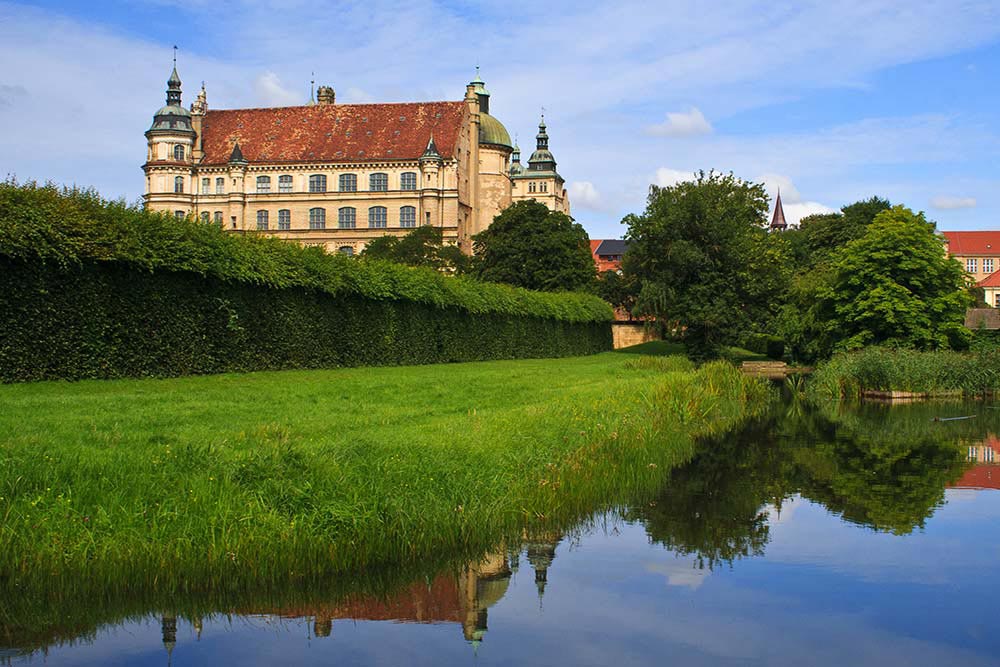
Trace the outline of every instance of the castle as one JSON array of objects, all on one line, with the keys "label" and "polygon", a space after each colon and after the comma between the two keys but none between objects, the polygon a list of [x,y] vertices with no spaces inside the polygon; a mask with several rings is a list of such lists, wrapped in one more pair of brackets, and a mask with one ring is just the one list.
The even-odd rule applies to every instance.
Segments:
[{"label": "castle", "polygon": [[386,234],[403,235],[422,223],[441,227],[444,239],[471,254],[471,237],[489,226],[496,215],[515,201],[534,199],[569,215],[568,195],[550,149],[543,115],[536,138],[537,147],[524,167],[504,125],[489,113],[490,94],[478,74],[467,86],[463,101],[372,104],[337,104],[333,88],[321,85],[305,106],[209,111],[204,84],[190,110],[181,103],[181,82],[175,65],[167,84],[166,105],[157,111],[146,135],[148,145],[144,202],[149,209],[171,212],[180,219],[191,215],[238,233],[265,233],[347,254],[359,253],[370,240]]}]

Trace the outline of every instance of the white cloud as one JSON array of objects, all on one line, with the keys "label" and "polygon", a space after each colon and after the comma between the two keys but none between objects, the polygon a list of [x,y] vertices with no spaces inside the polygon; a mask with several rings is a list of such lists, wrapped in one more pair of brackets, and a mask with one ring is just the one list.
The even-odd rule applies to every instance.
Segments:
[{"label": "white cloud", "polygon": [[653,180],[654,184],[661,187],[667,187],[675,185],[682,182],[692,181],[697,180],[694,171],[679,170],[665,167],[661,167],[656,170]]},{"label": "white cloud", "polygon": [[284,87],[278,75],[271,71],[266,71],[259,75],[254,82],[254,89],[260,102],[265,106],[291,106],[303,103],[302,95],[294,92]]},{"label": "white cloud", "polygon": [[571,205],[575,207],[578,206],[592,210],[599,211],[603,210],[603,199],[594,184],[588,181],[576,181],[571,183],[568,189]]},{"label": "white cloud", "polygon": [[648,134],[656,136],[683,137],[709,134],[714,129],[699,109],[693,107],[687,112],[667,112],[665,121],[659,124],[648,126],[646,130]]},{"label": "white cloud", "polygon": [[803,218],[809,215],[829,213],[833,213],[837,210],[818,202],[805,202],[785,204],[783,198],[783,209],[786,221],[790,225],[798,225]]},{"label": "white cloud", "polygon": [[772,199],[775,199],[779,191],[782,197],[783,204],[794,203],[801,201],[801,196],[798,190],[794,185],[789,177],[778,174],[765,174],[754,180],[764,184],[766,190]]},{"label": "white cloud", "polygon": [[363,104],[375,102],[374,96],[362,89],[355,87],[348,87],[345,92],[341,101],[344,103],[357,104]]},{"label": "white cloud", "polygon": [[977,204],[976,198],[970,197],[942,196],[936,196],[931,201],[931,206],[937,209],[942,209],[949,210],[956,209],[975,208]]}]

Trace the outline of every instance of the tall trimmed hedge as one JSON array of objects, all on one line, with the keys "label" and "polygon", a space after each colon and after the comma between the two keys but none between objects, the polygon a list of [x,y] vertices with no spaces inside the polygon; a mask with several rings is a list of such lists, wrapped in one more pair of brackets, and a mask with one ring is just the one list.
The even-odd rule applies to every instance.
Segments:
[{"label": "tall trimmed hedge", "polygon": [[0,381],[151,376],[290,368],[426,363],[585,354],[611,349],[611,308],[590,295],[541,293],[386,263],[360,261],[260,235],[235,235],[193,220],[180,221],[118,202],[106,202],[93,193],[5,182],[0,189]]}]

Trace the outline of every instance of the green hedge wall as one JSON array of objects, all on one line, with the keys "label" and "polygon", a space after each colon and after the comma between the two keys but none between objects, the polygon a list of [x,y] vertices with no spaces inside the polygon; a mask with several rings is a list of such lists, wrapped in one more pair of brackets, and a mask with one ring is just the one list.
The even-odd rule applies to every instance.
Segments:
[{"label": "green hedge wall", "polygon": [[413,364],[589,354],[611,349],[611,334],[608,322],[567,322],[550,318],[482,314],[406,301],[380,301],[352,295],[337,296],[300,288],[278,289],[230,283],[187,272],[141,272],[120,263],[86,263],[73,269],[0,257],[0,271],[5,285],[0,293],[0,381],[166,376],[207,373],[344,366]]},{"label": "green hedge wall", "polygon": [[388,263],[343,257],[265,235],[227,233],[215,225],[147,211],[140,206],[104,200],[95,192],[5,181],[0,184],[0,381],[158,376],[269,369],[428,363],[587,354],[612,349],[612,307],[593,295],[569,293],[543,293]]}]

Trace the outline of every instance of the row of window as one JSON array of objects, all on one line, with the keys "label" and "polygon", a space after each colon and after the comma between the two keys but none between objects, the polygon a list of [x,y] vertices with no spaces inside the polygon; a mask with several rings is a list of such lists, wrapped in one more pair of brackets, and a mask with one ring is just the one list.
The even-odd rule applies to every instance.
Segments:
[{"label": "row of window", "polygon": [[[373,206],[368,209],[368,227],[373,229],[386,228],[388,219],[386,206]],[[357,212],[355,207],[340,207],[337,212],[337,225],[339,229],[355,229],[357,222]],[[326,209],[319,207],[309,209],[309,229],[326,229]],[[416,227],[416,208],[412,206],[404,206],[399,209],[399,226],[403,228],[411,228]],[[269,212],[262,210],[257,212],[257,229],[262,230],[268,230]],[[290,229],[290,211],[279,211],[279,230]],[[287,226],[282,226],[282,213],[287,215]],[[430,223],[430,212],[427,217]]]},{"label": "row of window", "polygon": [[[386,228],[388,219],[386,207],[376,206],[368,208],[368,227],[373,229]],[[338,209],[337,217],[338,229],[356,229],[356,209],[352,207],[342,207]],[[309,229],[326,229],[326,210],[320,206],[309,209]],[[403,228],[416,228],[416,208],[412,206],[402,206],[399,211],[399,226]],[[287,209],[282,209],[277,212],[277,231],[291,230],[291,211]],[[270,228],[270,212],[266,210],[257,210],[256,215],[256,225],[258,230],[266,231]],[[221,225],[223,221],[223,213],[219,211],[214,212],[214,217],[210,218],[209,212],[205,211],[201,213],[201,220],[207,223],[212,219],[216,223]],[[175,215],[178,219],[182,219],[186,216],[184,211],[176,211]],[[427,224],[430,224],[430,213],[427,212]]]},{"label": "row of window", "polygon": [[[388,173],[374,173],[369,176],[369,191],[388,191]],[[308,183],[308,192],[313,193],[327,193],[327,175],[310,175]],[[339,192],[357,192],[357,174],[343,174],[339,176]],[[400,190],[416,190],[417,184],[417,174],[413,172],[407,172],[400,175]],[[268,176],[257,176],[256,181],[256,194],[272,193],[272,178]],[[292,175],[282,175],[278,177],[276,192],[281,193],[293,193]],[[214,182],[214,194],[225,194],[225,178],[217,177]],[[201,179],[201,194],[212,194],[212,180],[206,177]],[[184,193],[184,179],[181,175],[174,178],[174,193]],[[175,146],[175,154],[177,149],[183,150],[183,146]]]},{"label": "row of window", "polygon": [[536,192],[547,193],[547,183],[543,182],[536,184],[536,182],[529,182],[528,190],[530,194]]},{"label": "row of window", "polygon": [[[970,273],[977,273],[978,260],[975,258],[966,258],[966,271]],[[983,272],[989,274],[994,272],[994,259],[988,258],[983,260],[983,265],[982,263]]]}]

